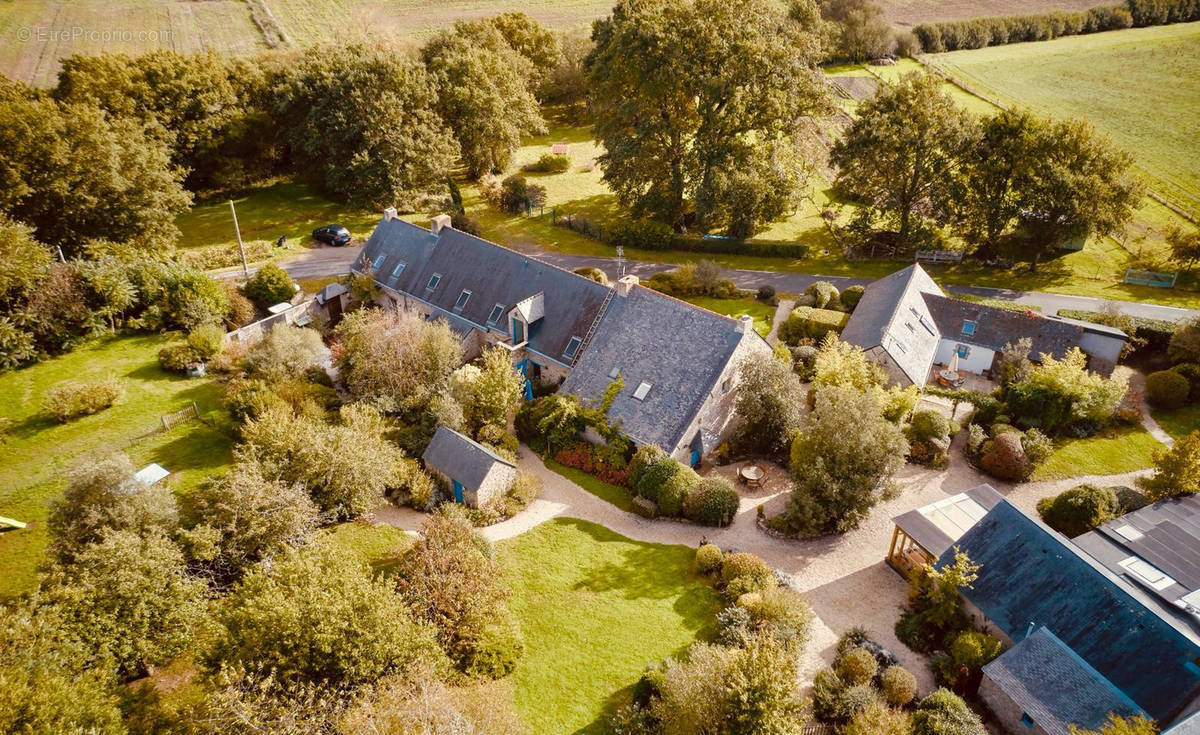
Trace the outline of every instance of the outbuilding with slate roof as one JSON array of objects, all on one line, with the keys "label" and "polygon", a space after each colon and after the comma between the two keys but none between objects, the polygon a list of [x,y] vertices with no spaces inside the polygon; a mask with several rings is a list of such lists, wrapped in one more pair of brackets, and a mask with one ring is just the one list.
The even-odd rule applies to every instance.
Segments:
[{"label": "outbuilding with slate roof", "polygon": [[440,479],[451,491],[455,501],[473,507],[483,507],[503,497],[512,486],[516,473],[516,466],[490,449],[464,435],[445,426],[440,426],[422,456],[426,469]]}]

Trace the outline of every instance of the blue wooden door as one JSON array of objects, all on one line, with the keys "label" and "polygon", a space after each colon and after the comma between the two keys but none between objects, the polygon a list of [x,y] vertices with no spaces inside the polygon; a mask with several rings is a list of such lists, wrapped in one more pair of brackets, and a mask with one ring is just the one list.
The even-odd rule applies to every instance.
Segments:
[{"label": "blue wooden door", "polygon": [[701,456],[700,451],[693,449],[691,452],[690,460],[690,464],[692,467],[696,467],[700,464]]},{"label": "blue wooden door", "polygon": [[459,482],[455,480],[453,483],[453,488],[454,500],[459,503],[463,503],[463,485]]},{"label": "blue wooden door", "polygon": [[518,345],[525,341],[525,324],[515,317],[511,319],[512,343],[514,345]]}]

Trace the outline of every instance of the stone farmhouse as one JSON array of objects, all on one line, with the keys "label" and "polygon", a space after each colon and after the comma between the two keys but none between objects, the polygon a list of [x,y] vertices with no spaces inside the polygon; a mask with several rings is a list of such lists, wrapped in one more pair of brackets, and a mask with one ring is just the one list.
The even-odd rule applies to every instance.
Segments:
[{"label": "stone farmhouse", "polygon": [[1146,714],[1172,735],[1200,734],[1200,495],[1166,500],[1125,515],[1071,541],[1008,502],[990,486],[984,485],[896,517],[888,562],[902,572],[924,562],[939,566],[952,562],[958,549],[980,566],[977,580],[961,594],[974,626],[1000,638],[1008,649],[984,668],[979,694],[1000,719],[1006,734],[1067,735],[1072,724],[1094,731],[1110,714]]},{"label": "stone farmhouse", "polygon": [[1038,361],[1043,353],[1061,359],[1073,346],[1089,355],[1091,369],[1106,375],[1114,369],[1128,335],[1111,327],[1032,312],[1017,312],[948,297],[917,263],[874,282],[867,288],[842,333],[842,339],[867,351],[896,384],[925,386],[934,365],[950,365],[956,355],[958,370],[979,374],[988,373],[1005,345],[1026,337],[1032,339],[1031,360]]},{"label": "stone farmhouse", "polygon": [[436,216],[428,229],[403,221],[387,209],[351,270],[370,274],[379,287],[378,303],[386,307],[415,311],[430,319],[443,319],[460,338],[466,360],[473,359],[487,346],[498,346],[510,352],[515,365],[527,377],[527,396],[533,383],[562,383],[558,389],[595,405],[618,375],[624,383],[607,414],[637,444],[656,444],[681,461],[696,464],[730,432],[740,367],[747,360],[770,358],[771,348],[752,327],[752,321],[719,315],[641,286],[634,275],[608,286],[452,228],[448,215]]}]

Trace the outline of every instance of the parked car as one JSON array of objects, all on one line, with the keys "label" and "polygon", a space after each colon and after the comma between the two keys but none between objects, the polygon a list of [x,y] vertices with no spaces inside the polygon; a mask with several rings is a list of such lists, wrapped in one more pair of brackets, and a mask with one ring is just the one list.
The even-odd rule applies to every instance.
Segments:
[{"label": "parked car", "polygon": [[349,243],[352,238],[348,229],[342,225],[332,224],[315,229],[312,233],[312,238],[319,242],[334,246],[343,246]]}]

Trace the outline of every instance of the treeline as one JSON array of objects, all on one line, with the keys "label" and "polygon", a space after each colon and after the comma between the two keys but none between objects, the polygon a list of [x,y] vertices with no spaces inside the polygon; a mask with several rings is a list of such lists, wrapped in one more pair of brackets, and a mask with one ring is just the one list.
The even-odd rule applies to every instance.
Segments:
[{"label": "treeline", "polygon": [[966,20],[922,24],[915,27],[914,32],[923,51],[930,53],[981,48],[1012,43],[1048,40],[1063,36],[1088,34],[1106,31],[1200,20],[1200,0],[1127,0],[1122,4],[1100,5],[1085,11],[1054,11],[1046,13],[989,17]]}]

